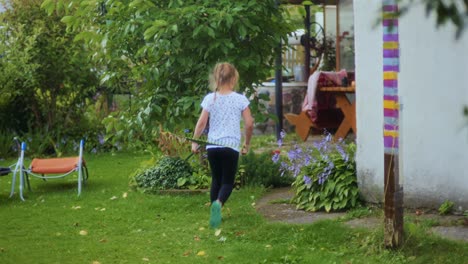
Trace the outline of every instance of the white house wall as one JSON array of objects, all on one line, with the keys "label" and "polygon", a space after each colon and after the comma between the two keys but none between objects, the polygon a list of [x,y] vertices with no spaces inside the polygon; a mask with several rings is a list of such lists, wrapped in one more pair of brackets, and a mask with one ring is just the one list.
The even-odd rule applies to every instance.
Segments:
[{"label": "white house wall", "polygon": [[382,31],[381,27],[373,27],[380,12],[381,6],[377,1],[354,1],[355,45],[356,84],[357,90],[356,94],[357,150],[356,156],[358,173],[358,178],[361,190],[367,199],[373,202],[377,202],[382,201],[383,167],[383,87],[383,74],[382,67],[383,63],[382,48]]},{"label": "white house wall", "polygon": [[[420,206],[437,208],[445,199],[455,202],[458,210],[468,210],[468,123],[463,114],[463,106],[468,104],[468,29],[459,41],[454,40],[455,28],[449,24],[436,29],[434,16],[426,17],[424,7],[416,4],[399,21],[400,61],[400,72],[398,76],[398,85],[400,100],[402,104],[400,135],[401,176],[404,188],[405,206],[420,207]],[[356,74],[357,130],[357,159],[358,179],[363,195],[368,201],[383,202],[384,167],[383,158],[383,104],[382,27],[376,21],[381,12],[381,1],[370,1],[358,0],[354,2],[355,17]]]}]

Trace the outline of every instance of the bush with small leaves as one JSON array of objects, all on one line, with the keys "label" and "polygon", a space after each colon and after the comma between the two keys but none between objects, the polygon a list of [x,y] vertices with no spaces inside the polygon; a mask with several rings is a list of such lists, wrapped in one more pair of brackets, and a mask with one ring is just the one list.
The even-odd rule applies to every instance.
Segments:
[{"label": "bush with small leaves", "polygon": [[184,183],[182,186],[180,183],[183,182],[185,183],[187,179],[191,179],[193,170],[189,163],[179,157],[163,156],[154,167],[151,167],[137,174],[134,178],[138,188],[142,189],[145,191],[152,191],[172,189],[182,189],[187,188]]},{"label": "bush with small leaves", "polygon": [[289,173],[282,173],[280,170],[280,164],[273,162],[271,153],[259,153],[249,152],[247,156],[242,156],[240,160],[240,167],[239,172],[236,178],[239,180],[240,185],[254,186],[275,187],[281,187],[290,186],[294,180]]}]

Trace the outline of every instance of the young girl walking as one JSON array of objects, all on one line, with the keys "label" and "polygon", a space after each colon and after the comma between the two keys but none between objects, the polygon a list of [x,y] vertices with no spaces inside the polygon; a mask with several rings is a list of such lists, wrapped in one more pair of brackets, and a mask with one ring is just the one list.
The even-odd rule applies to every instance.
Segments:
[{"label": "young girl walking", "polygon": [[[228,199],[233,189],[235,177],[238,165],[239,151],[243,156],[248,152],[253,129],[253,119],[249,107],[249,100],[243,95],[234,91],[238,83],[239,75],[237,69],[230,63],[223,62],[215,65],[210,77],[210,82],[213,92],[205,96],[201,104],[202,110],[195,128],[193,138],[198,139],[209,121],[208,142],[213,143],[206,146],[209,162],[212,174],[212,180],[210,192],[211,205],[210,216],[210,227],[217,228],[221,223],[221,209]],[[244,122],[245,135],[244,142],[241,147],[241,122],[242,118]],[[192,152],[198,152],[199,145],[194,141],[192,144]]]}]

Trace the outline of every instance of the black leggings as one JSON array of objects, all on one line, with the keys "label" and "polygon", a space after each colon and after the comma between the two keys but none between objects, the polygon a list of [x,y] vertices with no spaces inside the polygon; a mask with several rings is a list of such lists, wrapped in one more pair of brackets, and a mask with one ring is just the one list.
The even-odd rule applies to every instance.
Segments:
[{"label": "black leggings", "polygon": [[210,194],[211,202],[218,200],[223,204],[227,201],[233,189],[235,177],[237,170],[239,156],[239,152],[236,151],[230,148],[212,148],[207,150],[208,156],[209,161],[212,174],[212,180]]}]

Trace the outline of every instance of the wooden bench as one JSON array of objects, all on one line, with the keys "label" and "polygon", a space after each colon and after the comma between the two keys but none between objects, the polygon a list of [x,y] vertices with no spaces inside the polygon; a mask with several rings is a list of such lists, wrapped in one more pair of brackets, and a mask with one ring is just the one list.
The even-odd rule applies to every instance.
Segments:
[{"label": "wooden bench", "polygon": [[350,132],[356,133],[356,125],[355,102],[350,102],[346,95],[347,94],[355,94],[355,86],[351,86],[347,87],[319,87],[318,90],[321,93],[331,93],[336,100],[336,108],[318,110],[317,115],[317,120],[313,123],[306,111],[303,111],[299,114],[288,113],[284,115],[288,122],[295,126],[295,130],[299,137],[304,141],[306,141],[309,135],[311,128],[322,129],[326,129],[337,128],[333,138],[336,140],[342,138],[344,139],[348,134]]}]

